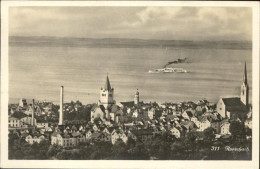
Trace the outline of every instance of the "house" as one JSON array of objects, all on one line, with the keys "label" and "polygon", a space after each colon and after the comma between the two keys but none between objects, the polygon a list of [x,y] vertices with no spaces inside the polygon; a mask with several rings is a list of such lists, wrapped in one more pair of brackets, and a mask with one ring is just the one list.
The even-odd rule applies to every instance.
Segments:
[{"label": "house", "polygon": [[96,124],[95,125],[94,124],[92,128],[94,132],[98,132],[99,130],[99,129]]},{"label": "house", "polygon": [[94,141],[99,142],[110,141],[110,138],[108,134],[102,133],[98,132],[100,133],[93,133],[91,136],[91,140]]},{"label": "house", "polygon": [[42,113],[46,114],[50,114],[52,111],[53,107],[52,103],[49,103],[49,104],[42,107],[43,111]]},{"label": "house", "polygon": [[199,122],[196,124],[198,127],[197,131],[203,131],[208,128],[211,127],[211,123],[210,122],[207,118],[206,116],[199,116],[198,118]]},{"label": "house", "polygon": [[198,128],[196,124],[194,122],[190,121],[181,121],[180,124],[181,129],[185,132],[196,131]]},{"label": "house", "polygon": [[198,118],[194,116],[192,117],[191,117],[190,121],[193,121],[194,123],[198,122]]},{"label": "house", "polygon": [[164,126],[160,126],[158,129],[160,131],[162,132],[160,133],[163,133],[167,131]]},{"label": "house", "polygon": [[91,111],[91,121],[93,124],[94,120],[94,119],[99,118],[103,121],[107,120],[106,119],[106,116],[105,107],[102,105],[95,104],[92,108]]},{"label": "house", "polygon": [[118,139],[120,139],[125,143],[126,143],[128,139],[125,133],[121,130],[114,130],[111,134],[111,143],[114,144],[115,144]]},{"label": "house", "polygon": [[71,134],[72,136],[75,140],[76,145],[81,142],[85,142],[86,141],[86,137],[81,133],[78,131],[76,132],[72,132]]},{"label": "house", "polygon": [[179,130],[176,128],[174,127],[169,130],[171,135],[173,135],[177,138],[180,138],[181,134]]},{"label": "house", "polygon": [[155,109],[153,108],[149,109],[148,110],[148,117],[150,120],[154,119],[155,113]]},{"label": "house", "polygon": [[244,122],[245,126],[251,129],[252,129],[252,116],[249,118]]},{"label": "house", "polygon": [[[25,117],[24,117],[20,119],[21,123],[29,125],[33,125],[32,122],[32,117],[27,116]],[[37,122],[35,118],[34,119],[34,125],[37,125]]]},{"label": "house", "polygon": [[222,124],[218,121],[213,121],[212,123],[211,121],[211,127],[216,130],[215,131],[218,135],[221,131],[220,124]]},{"label": "house", "polygon": [[119,106],[115,104],[114,104],[110,106],[109,105],[108,109],[110,117],[110,120],[115,121],[113,122],[117,123],[121,122],[121,117],[123,116],[123,112]]},{"label": "house", "polygon": [[177,116],[175,115],[167,115],[166,118],[167,121],[170,122],[174,121],[176,117],[177,119]]},{"label": "house", "polygon": [[105,127],[101,129],[102,134],[103,133],[110,134],[109,130]]},{"label": "house", "polygon": [[139,110],[135,109],[132,116],[133,118],[137,118],[138,116],[138,111]]},{"label": "house", "polygon": [[230,124],[227,120],[223,120],[225,121],[222,121],[220,128],[221,126],[221,133],[219,134],[223,135],[227,135],[231,134],[230,131]]},{"label": "house", "polygon": [[33,106],[29,105],[24,112],[26,115],[31,115],[33,110],[32,111],[32,107]]},{"label": "house", "polygon": [[[39,105],[35,105],[37,106],[34,106],[34,114],[38,116],[42,115],[42,111],[43,111],[41,107]],[[26,110],[23,112],[27,115],[31,115],[33,111],[33,108],[31,104],[28,106],[27,106]]]},{"label": "house", "polygon": [[20,128],[21,127],[21,123],[20,119],[12,117],[9,117],[8,119],[8,123],[9,127]]},{"label": "house", "polygon": [[72,147],[76,146],[76,138],[75,138],[70,134],[72,133],[64,133],[57,131],[55,131],[51,136],[51,143],[52,145],[55,144],[62,146],[66,148],[67,147]]},{"label": "house", "polygon": [[52,127],[48,127],[47,129],[46,127],[46,132],[53,132],[53,128]]},{"label": "house", "polygon": [[85,131],[85,127],[82,125],[79,126],[79,131]]},{"label": "house", "polygon": [[36,142],[39,143],[44,140],[46,140],[46,136],[43,134],[30,134],[25,137],[25,141],[29,143],[30,144],[32,144]]},{"label": "house", "polygon": [[90,140],[93,132],[91,131],[93,130],[87,130],[85,134],[86,140]]},{"label": "house", "polygon": [[102,133],[101,137],[102,136],[103,137],[102,140],[108,142],[112,141],[111,140],[111,134],[106,133]]},{"label": "house", "polygon": [[233,98],[220,98],[220,99],[217,104],[217,112],[224,118],[233,119],[239,116],[239,114],[244,113],[246,114],[247,112],[246,106],[242,103],[239,97],[235,97]]},{"label": "house", "polygon": [[49,126],[48,122],[38,122],[37,124],[37,128],[48,128]]},{"label": "house", "polygon": [[39,116],[43,114],[44,113],[42,108],[38,105],[37,107],[36,105],[35,113],[38,117]]}]

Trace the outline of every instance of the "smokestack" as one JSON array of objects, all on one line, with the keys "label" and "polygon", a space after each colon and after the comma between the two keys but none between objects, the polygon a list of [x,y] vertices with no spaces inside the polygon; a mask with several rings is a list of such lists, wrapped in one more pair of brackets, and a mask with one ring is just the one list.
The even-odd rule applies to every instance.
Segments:
[{"label": "smokestack", "polygon": [[32,126],[34,126],[34,99],[32,99]]},{"label": "smokestack", "polygon": [[61,86],[60,91],[60,106],[59,121],[59,125],[63,125],[63,110],[64,96],[64,88],[65,87]]}]

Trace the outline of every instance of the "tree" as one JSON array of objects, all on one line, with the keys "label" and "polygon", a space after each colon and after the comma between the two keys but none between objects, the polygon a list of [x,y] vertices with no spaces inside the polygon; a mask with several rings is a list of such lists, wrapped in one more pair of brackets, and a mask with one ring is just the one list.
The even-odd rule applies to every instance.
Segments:
[{"label": "tree", "polygon": [[203,131],[204,135],[204,139],[208,141],[212,141],[215,137],[215,133],[214,135],[215,129],[214,128],[210,127],[208,128]]},{"label": "tree", "polygon": [[64,160],[69,158],[69,153],[68,155],[67,151],[60,151],[62,152],[58,152],[56,156],[56,158],[60,160]]},{"label": "tree", "polygon": [[51,157],[55,157],[58,153],[62,151],[63,148],[60,146],[56,144],[54,144],[50,146],[47,152],[47,156],[50,158]]},{"label": "tree", "polygon": [[19,111],[15,111],[12,115],[12,117],[20,119],[27,116],[25,113]]},{"label": "tree", "polygon": [[127,159],[127,155],[128,155],[127,151],[127,147],[125,143],[120,139],[118,139],[112,147],[111,151],[112,149],[113,158],[116,159]]},{"label": "tree", "polygon": [[245,133],[245,128],[243,124],[238,121],[231,121],[230,128],[230,132],[232,135],[235,141],[236,140],[244,139],[246,134]]},{"label": "tree", "polygon": [[147,160],[149,159],[149,155],[147,150],[142,142],[138,141],[137,140],[135,147],[133,148],[128,150],[129,155],[129,159],[132,160]]},{"label": "tree", "polygon": [[246,127],[245,132],[247,136],[252,136],[252,129],[248,128],[247,129]]},{"label": "tree", "polygon": [[175,160],[181,160],[186,159],[187,155],[186,156],[187,152],[187,148],[184,143],[183,141],[177,141],[173,143],[170,147],[171,152],[170,159]]}]

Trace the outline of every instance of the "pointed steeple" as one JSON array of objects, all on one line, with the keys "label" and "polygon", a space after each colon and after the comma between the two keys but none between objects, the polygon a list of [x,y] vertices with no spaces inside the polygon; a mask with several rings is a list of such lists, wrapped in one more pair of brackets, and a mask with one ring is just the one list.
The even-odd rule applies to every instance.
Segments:
[{"label": "pointed steeple", "polygon": [[111,87],[110,82],[108,76],[108,74],[106,80],[106,81],[104,89],[107,90],[111,90]]},{"label": "pointed steeple", "polygon": [[245,63],[244,72],[243,81],[247,86],[247,75],[246,62]]},{"label": "pointed steeple", "polygon": [[245,64],[243,77],[243,81],[241,85],[241,90],[240,99],[242,103],[244,103],[245,106],[248,106],[249,100],[249,86],[247,80],[247,76],[246,61]]}]

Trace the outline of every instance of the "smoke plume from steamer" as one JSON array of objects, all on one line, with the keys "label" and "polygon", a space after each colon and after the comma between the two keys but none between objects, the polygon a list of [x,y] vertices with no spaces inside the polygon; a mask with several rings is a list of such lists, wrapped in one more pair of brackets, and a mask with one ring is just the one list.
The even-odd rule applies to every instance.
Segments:
[{"label": "smoke plume from steamer", "polygon": [[179,57],[179,59],[169,62],[164,66],[164,68],[172,64],[186,63],[190,63],[186,60],[188,60],[188,58],[180,59]]}]

